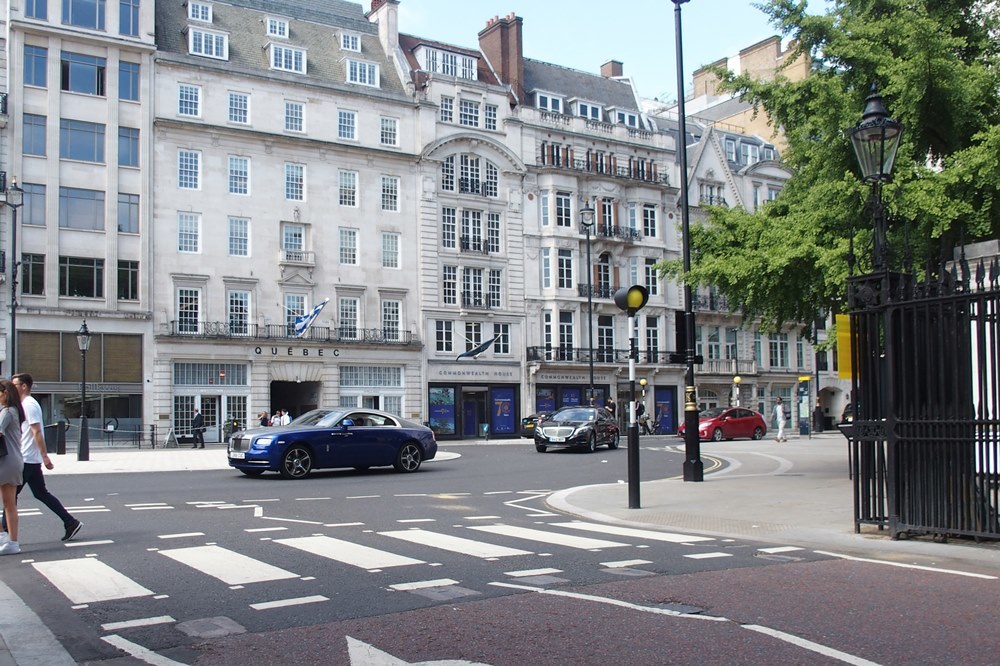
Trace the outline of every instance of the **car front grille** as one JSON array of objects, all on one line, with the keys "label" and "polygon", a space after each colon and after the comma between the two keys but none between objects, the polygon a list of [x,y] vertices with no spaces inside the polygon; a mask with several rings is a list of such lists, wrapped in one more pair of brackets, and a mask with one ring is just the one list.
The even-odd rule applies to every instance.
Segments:
[{"label": "car front grille", "polygon": [[232,437],[230,440],[230,450],[235,451],[244,451],[248,449],[250,442],[250,438],[246,437]]},{"label": "car front grille", "polygon": [[563,426],[564,427],[546,427],[541,429],[542,435],[549,438],[555,437],[568,438],[575,432],[575,428],[571,426],[567,427]]}]

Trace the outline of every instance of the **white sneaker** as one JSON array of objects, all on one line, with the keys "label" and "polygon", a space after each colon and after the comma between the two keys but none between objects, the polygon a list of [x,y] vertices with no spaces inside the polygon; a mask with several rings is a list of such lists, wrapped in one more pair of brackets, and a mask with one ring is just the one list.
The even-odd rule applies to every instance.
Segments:
[{"label": "white sneaker", "polygon": [[0,545],[6,544],[10,541],[9,534],[6,532],[0,532]]},{"label": "white sneaker", "polygon": [[17,554],[21,552],[21,548],[17,542],[9,540],[0,547],[0,555]]}]

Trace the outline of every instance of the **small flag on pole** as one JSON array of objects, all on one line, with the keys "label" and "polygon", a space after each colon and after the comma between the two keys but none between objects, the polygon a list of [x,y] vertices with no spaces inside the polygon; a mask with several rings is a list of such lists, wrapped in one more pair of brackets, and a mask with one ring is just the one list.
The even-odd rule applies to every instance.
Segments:
[{"label": "small flag on pole", "polygon": [[485,351],[503,336],[502,332],[491,339],[481,344],[473,349],[469,350],[458,355],[456,359],[457,360],[468,357],[474,358]]},{"label": "small flag on pole", "polygon": [[311,326],[330,299],[326,298],[322,302],[318,304],[307,314],[296,316],[294,326],[294,337],[301,338]]}]

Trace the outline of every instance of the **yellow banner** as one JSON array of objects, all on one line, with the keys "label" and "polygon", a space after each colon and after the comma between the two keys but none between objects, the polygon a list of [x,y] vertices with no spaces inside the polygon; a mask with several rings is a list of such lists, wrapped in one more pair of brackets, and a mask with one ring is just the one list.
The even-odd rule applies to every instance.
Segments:
[{"label": "yellow banner", "polygon": [[836,314],[835,319],[837,338],[838,377],[841,379],[851,379],[853,376],[853,370],[851,350],[851,334],[850,319],[849,315],[843,314]]}]

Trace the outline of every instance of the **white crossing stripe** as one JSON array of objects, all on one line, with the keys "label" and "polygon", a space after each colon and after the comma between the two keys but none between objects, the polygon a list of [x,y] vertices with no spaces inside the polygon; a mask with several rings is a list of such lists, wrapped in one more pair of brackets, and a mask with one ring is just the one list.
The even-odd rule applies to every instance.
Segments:
[{"label": "white crossing stripe", "polygon": [[158,535],[158,539],[169,539],[191,537],[201,536],[205,536],[203,532],[191,532],[187,533],[179,533],[162,535]]},{"label": "white crossing stripe", "polygon": [[74,559],[40,562],[36,562],[31,565],[44,576],[74,604],[79,604],[147,596],[154,593],[94,557]]},{"label": "white crossing stripe", "polygon": [[518,577],[528,577],[548,575],[562,573],[562,570],[553,568],[542,568],[538,569],[514,571],[505,572],[505,575],[517,578]]},{"label": "white crossing stripe", "polygon": [[601,565],[610,568],[626,568],[643,565],[652,564],[652,562],[647,560],[636,559],[634,560],[629,560],[610,562],[602,562]]},{"label": "white crossing stripe", "polygon": [[492,558],[519,555],[531,555],[530,551],[491,544],[470,539],[432,532],[420,529],[381,532],[378,534],[426,546],[481,558]]},{"label": "white crossing stripe", "polygon": [[319,595],[295,598],[250,604],[250,608],[257,610],[263,610],[321,602],[330,600],[326,596]]},{"label": "white crossing stripe", "polygon": [[164,555],[230,585],[239,585],[258,582],[298,578],[296,574],[218,546],[209,545],[194,547],[158,551]]},{"label": "white crossing stripe", "polygon": [[172,623],[177,621],[172,616],[158,616],[156,617],[141,618],[134,620],[108,623],[100,625],[103,631],[114,631],[122,629],[149,626]]},{"label": "white crossing stripe", "polygon": [[777,554],[782,553],[799,551],[804,549],[800,547],[788,546],[782,547],[759,548],[758,551],[763,553],[772,554]]},{"label": "white crossing stripe", "polygon": [[624,536],[674,543],[690,543],[714,540],[710,537],[697,536],[649,530],[575,521],[563,523],[552,523],[553,526],[596,532],[609,535]]},{"label": "white crossing stripe", "polygon": [[469,529],[507,536],[574,548],[587,550],[628,546],[629,544],[605,540],[547,532],[539,530],[503,525],[493,525],[489,526],[471,526]]},{"label": "white crossing stripe", "polygon": [[705,553],[689,554],[683,556],[691,559],[705,559],[718,558],[729,557],[733,555],[731,553],[715,552],[709,552]]},{"label": "white crossing stripe", "polygon": [[458,581],[450,579],[438,579],[436,580],[422,581],[389,585],[391,589],[399,591],[411,591],[419,589],[425,589],[435,587],[444,587],[458,584]]},{"label": "white crossing stripe", "polygon": [[262,532],[277,531],[284,531],[289,528],[283,527],[269,527],[267,528],[249,528],[244,530],[245,532],[252,533]]},{"label": "white crossing stripe", "polygon": [[368,570],[425,563],[423,561],[325,536],[312,536],[299,538],[276,539],[272,542],[282,544],[339,562]]}]

